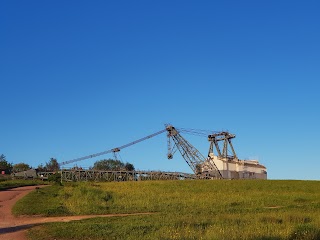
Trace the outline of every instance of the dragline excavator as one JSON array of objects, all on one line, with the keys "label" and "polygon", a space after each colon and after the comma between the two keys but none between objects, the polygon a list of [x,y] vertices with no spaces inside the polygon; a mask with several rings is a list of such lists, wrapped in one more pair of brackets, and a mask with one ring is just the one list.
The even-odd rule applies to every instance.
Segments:
[{"label": "dragline excavator", "polygon": [[[165,132],[167,132],[168,142],[168,156],[167,154],[168,159],[172,159],[175,152],[178,150],[184,159],[196,176],[200,179],[219,179],[223,178],[220,172],[210,155],[206,158],[192,145],[184,138],[181,136],[179,128],[176,128],[171,125],[166,125],[166,128],[162,130],[137,140],[121,146],[105,151],[66,161],[59,163],[60,167],[68,164],[92,158],[106,154],[111,153],[117,153],[123,149],[138,143],[156,136]],[[196,133],[194,130],[181,129],[182,132]]]}]

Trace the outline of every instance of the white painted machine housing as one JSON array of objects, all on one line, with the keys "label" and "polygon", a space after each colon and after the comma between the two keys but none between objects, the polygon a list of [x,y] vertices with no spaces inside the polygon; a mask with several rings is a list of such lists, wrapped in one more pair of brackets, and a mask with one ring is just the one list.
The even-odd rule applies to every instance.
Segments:
[{"label": "white painted machine housing", "polygon": [[[267,171],[266,167],[262,165],[256,160],[240,160],[235,158],[233,159],[221,158],[212,154],[210,154],[208,161],[213,161],[219,170],[223,178],[228,179],[267,179]],[[205,171],[205,167],[202,169]]]}]

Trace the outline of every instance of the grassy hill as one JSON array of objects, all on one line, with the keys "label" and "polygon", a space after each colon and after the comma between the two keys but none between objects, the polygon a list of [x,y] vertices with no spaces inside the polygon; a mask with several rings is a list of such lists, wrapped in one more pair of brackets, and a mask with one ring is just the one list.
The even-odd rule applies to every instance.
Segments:
[{"label": "grassy hill", "polygon": [[151,212],[150,215],[90,219],[65,223],[51,223],[36,227],[29,231],[29,239],[320,239],[320,181],[286,181],[262,180],[258,181],[248,180],[219,180],[215,181],[205,180],[196,180],[192,181],[157,181],[135,182],[87,183],[75,183],[49,187],[37,191],[18,202],[14,209],[14,214],[40,214],[48,216],[94,214]]},{"label": "grassy hill", "polygon": [[10,180],[10,178],[8,177],[6,178],[0,178],[0,191],[4,190],[19,187],[28,186],[41,185],[46,184],[48,183],[38,180]]}]

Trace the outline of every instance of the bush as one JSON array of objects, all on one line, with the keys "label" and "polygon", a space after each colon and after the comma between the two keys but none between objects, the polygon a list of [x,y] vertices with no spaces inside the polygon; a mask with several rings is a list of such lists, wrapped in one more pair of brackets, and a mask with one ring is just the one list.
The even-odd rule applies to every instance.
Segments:
[{"label": "bush", "polygon": [[53,183],[57,184],[61,185],[61,174],[59,173],[55,173],[53,174],[48,177],[48,181],[51,182],[55,182]]}]

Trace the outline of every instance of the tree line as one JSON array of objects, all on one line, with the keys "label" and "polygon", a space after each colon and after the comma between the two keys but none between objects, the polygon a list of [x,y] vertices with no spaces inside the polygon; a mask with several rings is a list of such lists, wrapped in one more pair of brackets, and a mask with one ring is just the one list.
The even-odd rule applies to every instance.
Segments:
[{"label": "tree line", "polygon": [[[135,169],[134,165],[128,162],[125,163],[119,160],[108,158],[110,159],[105,159],[96,161],[93,166],[88,169],[92,170],[96,170],[115,171],[131,171],[135,170]],[[22,162],[21,163],[13,164],[8,162],[5,155],[1,153],[0,158],[0,173],[2,173],[9,174],[28,170],[33,168],[30,165]],[[51,172],[59,171],[60,167],[58,162],[56,158],[50,158],[50,160],[44,164],[40,164],[37,168],[38,171]],[[73,169],[75,170],[82,169],[81,167],[74,167]]]}]

